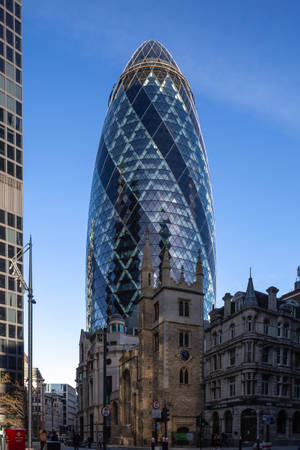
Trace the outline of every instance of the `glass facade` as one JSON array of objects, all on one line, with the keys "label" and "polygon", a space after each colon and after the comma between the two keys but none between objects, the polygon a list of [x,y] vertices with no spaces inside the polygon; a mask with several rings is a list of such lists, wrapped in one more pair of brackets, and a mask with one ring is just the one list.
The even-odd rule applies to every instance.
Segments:
[{"label": "glass facade", "polygon": [[106,315],[108,298],[112,303],[113,309],[126,317],[134,316],[139,295],[139,271],[145,240],[145,230],[148,226],[154,268],[158,278],[164,246],[168,241],[172,276],[179,280],[181,266],[184,266],[186,281],[193,282],[198,249],[202,251],[204,272],[205,306],[205,318],[215,300],[215,229],[211,187],[206,153],[191,89],[169,52],[158,41],[147,41],[138,48],[129,61],[117,84],[112,91],[99,145],[93,177],[89,211],[87,245],[87,330],[92,331],[103,326]]},{"label": "glass facade", "polygon": [[[22,383],[24,378],[23,365],[24,356],[23,335],[23,297],[20,287],[11,273],[9,260],[23,247],[23,182],[22,119],[22,11],[21,0],[0,0],[0,374],[7,371],[11,377]],[[18,263],[20,271],[23,271],[23,260]]]}]

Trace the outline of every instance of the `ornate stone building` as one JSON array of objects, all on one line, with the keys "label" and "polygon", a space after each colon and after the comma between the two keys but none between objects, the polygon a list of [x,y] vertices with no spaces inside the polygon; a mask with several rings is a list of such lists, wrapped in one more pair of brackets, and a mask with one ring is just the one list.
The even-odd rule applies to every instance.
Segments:
[{"label": "ornate stone building", "polygon": [[[79,349],[79,364],[77,370],[76,378],[78,398],[77,429],[83,440],[90,438],[95,442],[98,433],[102,432],[102,424],[101,409],[103,405],[103,330],[99,330],[93,333],[86,332],[81,330]],[[114,314],[111,318],[109,329],[107,335],[108,348],[107,363],[107,394],[108,392],[107,404],[111,406],[112,412],[112,416],[109,423],[110,428],[118,422],[118,404],[112,399],[118,397],[119,387],[119,360],[123,350],[132,348],[137,345],[138,339],[135,332],[132,334],[127,334],[125,327],[125,322],[118,314]],[[110,434],[114,436],[114,431]]]},{"label": "ornate stone building", "polygon": [[[119,420],[118,435],[122,436],[122,444],[127,445],[150,445],[151,439],[155,434],[155,421],[152,417],[153,402],[158,401],[161,409],[165,406],[169,409],[168,436],[170,442],[174,441],[176,433],[188,433],[192,438],[196,430],[196,418],[203,410],[203,401],[201,393],[202,373],[203,321],[203,271],[199,253],[194,283],[190,284],[185,283],[183,266],[178,283],[170,276],[169,247],[165,247],[161,271],[161,282],[154,288],[154,273],[150,251],[148,231],[147,233],[141,271],[141,297],[138,304],[139,330],[139,348],[124,352],[120,360]],[[161,426],[158,431],[158,439],[165,431]]]},{"label": "ornate stone building", "polygon": [[233,297],[229,294],[224,294],[224,307],[212,309],[210,324],[206,331],[205,370],[207,432],[212,433],[224,432],[230,438],[237,438],[241,435],[243,440],[254,441],[257,437],[266,438],[266,428],[269,423],[271,439],[289,441],[300,438],[300,281],[295,282],[295,289],[279,298],[277,297],[278,289],[274,287],[267,288],[267,294],[254,290],[251,275],[246,292],[237,292]]}]

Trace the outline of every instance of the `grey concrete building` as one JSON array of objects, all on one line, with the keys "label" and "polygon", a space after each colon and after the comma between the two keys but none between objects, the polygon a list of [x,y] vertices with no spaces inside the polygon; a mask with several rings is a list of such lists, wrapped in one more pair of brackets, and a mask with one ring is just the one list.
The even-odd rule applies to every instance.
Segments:
[{"label": "grey concrete building", "polygon": [[45,422],[44,427],[47,432],[55,431],[59,433],[63,431],[64,418],[63,415],[63,399],[62,395],[58,393],[53,392],[51,393],[45,393]]},{"label": "grey concrete building", "polygon": [[[101,409],[103,405],[103,331],[101,329],[92,333],[81,330],[79,346],[79,364],[77,369],[76,378],[78,398],[77,430],[85,441],[90,437],[95,443],[98,433],[102,432],[102,422]],[[123,350],[128,350],[136,346],[138,341],[135,329],[132,334],[127,334],[124,321],[119,314],[113,314],[111,319],[107,337],[108,347],[107,364],[107,404],[111,404],[112,412],[111,420],[115,422],[119,416],[117,403],[113,398],[118,396],[119,388],[119,361],[122,354]]]},{"label": "grey concrete building", "polygon": [[299,440],[300,436],[300,280],[296,281],[294,290],[278,298],[278,291],[277,287],[269,287],[266,294],[254,290],[252,278],[250,276],[246,292],[238,292],[233,296],[227,293],[224,297],[224,307],[214,308],[211,313],[211,321],[206,330],[205,351],[205,383],[206,405],[205,418],[207,422],[206,434],[225,433],[229,439],[242,436],[243,440],[254,441],[258,438],[266,438],[267,428],[273,441]]},{"label": "grey concrete building", "polygon": [[57,431],[61,433],[65,433],[73,431],[75,426],[77,409],[77,396],[76,391],[73,387],[68,384],[51,383],[53,384],[45,384],[45,393],[55,394],[59,395],[62,401],[63,409],[63,419],[62,423],[60,427]]}]

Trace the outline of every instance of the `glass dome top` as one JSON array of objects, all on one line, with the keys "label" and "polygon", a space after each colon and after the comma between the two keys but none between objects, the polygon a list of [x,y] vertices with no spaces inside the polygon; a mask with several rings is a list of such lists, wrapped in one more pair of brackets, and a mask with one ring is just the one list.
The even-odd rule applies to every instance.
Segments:
[{"label": "glass dome top", "polygon": [[144,62],[159,62],[164,63],[170,66],[172,66],[178,71],[180,71],[174,59],[168,50],[159,42],[155,40],[149,40],[141,44],[133,54],[126,66],[123,72],[125,72],[132,67],[140,64]]}]

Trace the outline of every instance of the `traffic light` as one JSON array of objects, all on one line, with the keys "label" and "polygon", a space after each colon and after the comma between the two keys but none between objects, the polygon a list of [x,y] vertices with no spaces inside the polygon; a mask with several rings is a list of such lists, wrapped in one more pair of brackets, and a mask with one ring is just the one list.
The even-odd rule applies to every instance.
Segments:
[{"label": "traffic light", "polygon": [[168,422],[170,420],[169,413],[169,408],[165,407],[162,409],[161,420],[163,422]]},{"label": "traffic light", "polygon": [[204,418],[200,415],[201,416],[197,416],[196,419],[196,423],[197,427],[204,428],[207,424],[207,423]]}]

